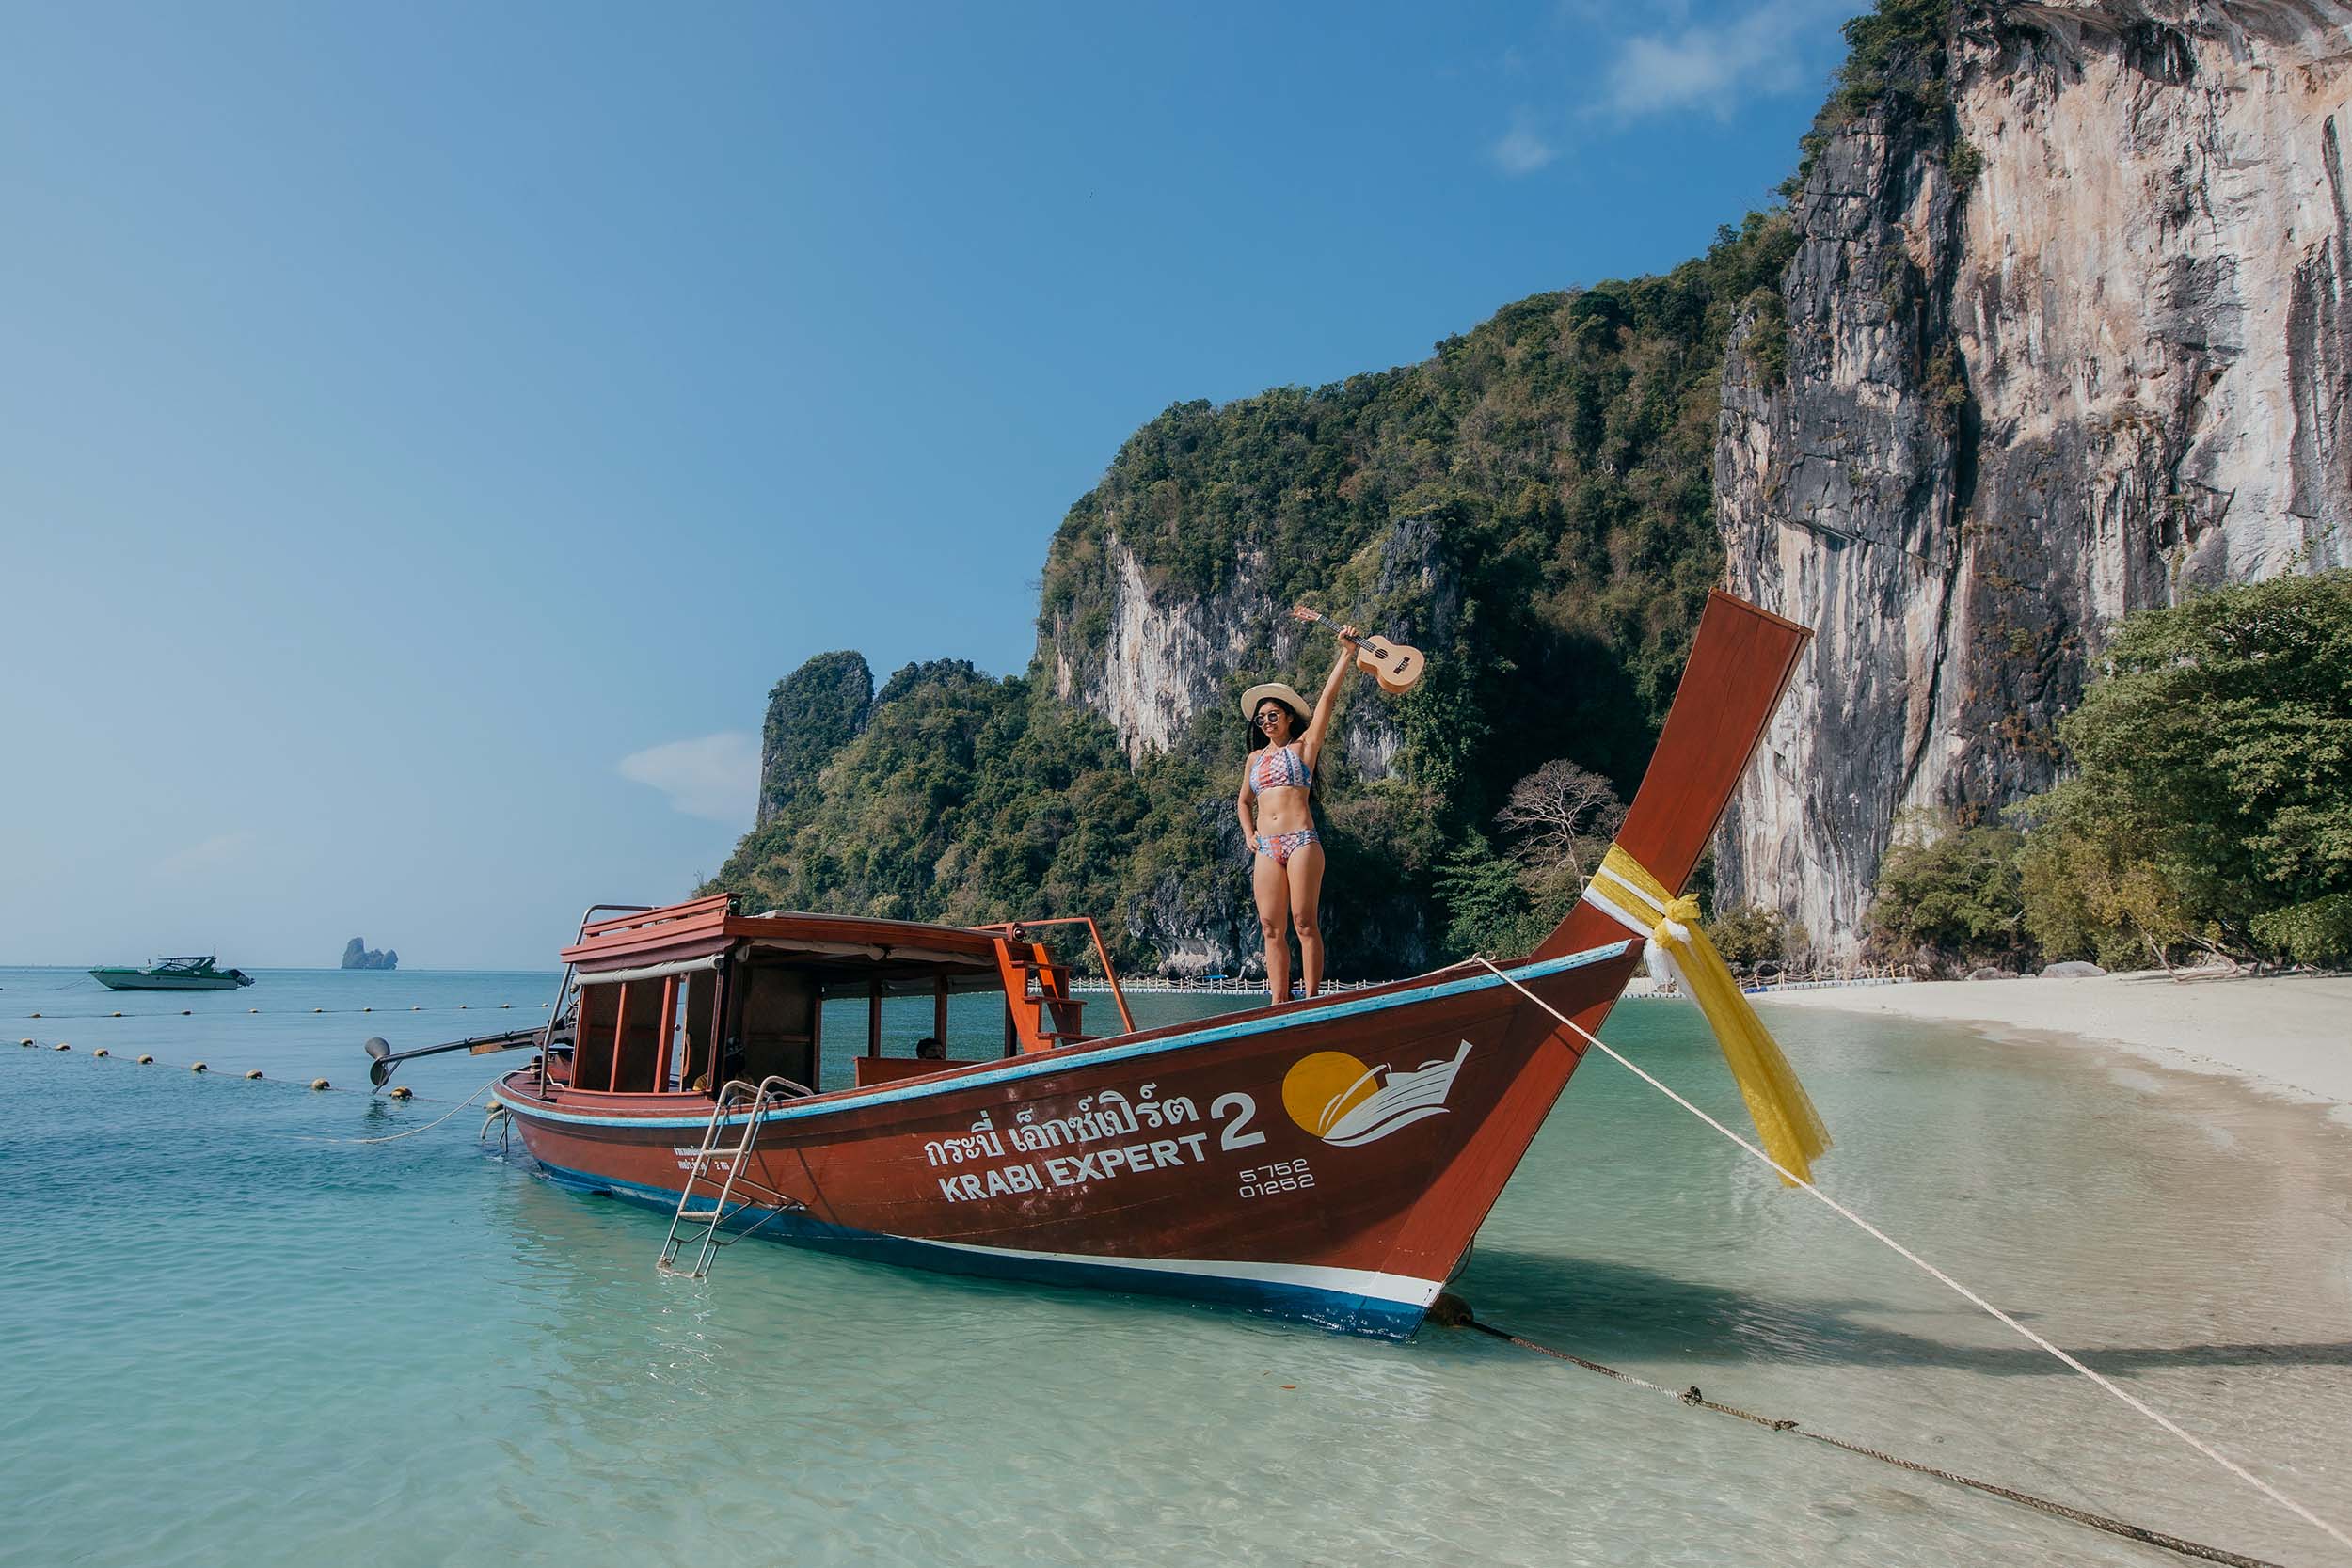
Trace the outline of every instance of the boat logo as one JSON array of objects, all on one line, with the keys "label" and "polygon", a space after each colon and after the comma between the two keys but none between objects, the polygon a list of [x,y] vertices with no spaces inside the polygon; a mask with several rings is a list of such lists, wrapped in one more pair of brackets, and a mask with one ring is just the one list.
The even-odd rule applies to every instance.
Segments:
[{"label": "boat logo", "polygon": [[1333,1146],[1350,1147],[1375,1141],[1416,1121],[1446,1113],[1444,1102],[1471,1045],[1464,1040],[1453,1059],[1429,1062],[1411,1071],[1398,1071],[1388,1066],[1370,1067],[1344,1052],[1315,1052],[1294,1064],[1283,1079],[1283,1104],[1297,1125]]}]

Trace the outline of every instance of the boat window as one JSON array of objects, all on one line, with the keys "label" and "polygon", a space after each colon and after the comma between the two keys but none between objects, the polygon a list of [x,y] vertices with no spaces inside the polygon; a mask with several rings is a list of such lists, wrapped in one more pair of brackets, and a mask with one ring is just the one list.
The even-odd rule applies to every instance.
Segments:
[{"label": "boat window", "polygon": [[738,967],[730,1012],[733,1027],[727,1032],[728,1058],[725,1074],[756,1085],[771,1074],[803,1085],[815,1086],[818,1069],[818,996],[815,977],[800,968],[754,962]]},{"label": "boat window", "polygon": [[676,1064],[670,1086],[691,1090],[697,1080],[712,1076],[711,1042],[717,1023],[716,1009],[720,975],[717,971],[706,970],[680,977],[681,999],[677,1006],[676,1039],[671,1059]]},{"label": "boat window", "polygon": [[662,1046],[666,1043],[663,1032],[665,1004],[670,998],[670,983],[664,979],[632,981],[620,986],[619,1021],[615,1058],[607,1085],[615,1092],[657,1093],[663,1085]]},{"label": "boat window", "polygon": [[571,1080],[577,1087],[601,1089],[609,1082],[613,1059],[612,1049],[620,990],[617,986],[582,984],[578,990],[578,1019]]}]

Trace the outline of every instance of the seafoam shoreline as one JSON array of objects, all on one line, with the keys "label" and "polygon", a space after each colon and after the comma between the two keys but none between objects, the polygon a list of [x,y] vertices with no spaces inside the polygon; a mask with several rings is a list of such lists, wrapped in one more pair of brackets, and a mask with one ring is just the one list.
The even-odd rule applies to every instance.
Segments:
[{"label": "seafoam shoreline", "polygon": [[2119,1046],[2169,1068],[2237,1078],[2269,1092],[2329,1106],[2331,1118],[2352,1125],[2352,976],[2259,976],[2201,970],[2169,976],[2162,972],[2067,979],[2028,978],[1820,989],[1754,997],[1764,1015],[1811,1008],[1931,1020]]}]

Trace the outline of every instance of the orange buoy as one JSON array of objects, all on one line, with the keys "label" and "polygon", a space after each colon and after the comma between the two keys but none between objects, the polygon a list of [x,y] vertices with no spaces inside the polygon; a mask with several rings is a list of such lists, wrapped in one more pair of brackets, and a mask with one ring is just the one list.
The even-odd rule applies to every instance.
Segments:
[{"label": "orange buoy", "polygon": [[412,1090],[404,1085],[392,1087],[389,1092],[391,1099],[405,1101],[412,1098]]}]

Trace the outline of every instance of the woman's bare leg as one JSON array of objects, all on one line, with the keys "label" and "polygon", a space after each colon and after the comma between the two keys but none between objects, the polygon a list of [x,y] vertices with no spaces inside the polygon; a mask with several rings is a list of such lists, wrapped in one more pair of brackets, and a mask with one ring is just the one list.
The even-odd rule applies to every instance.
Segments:
[{"label": "woman's bare leg", "polygon": [[1264,943],[1264,963],[1272,1001],[1279,1003],[1288,999],[1291,969],[1287,928],[1290,913],[1290,885],[1283,867],[1263,853],[1252,853],[1253,891]]},{"label": "woman's bare leg", "polygon": [[1323,979],[1325,949],[1319,927],[1319,896],[1326,863],[1323,847],[1319,842],[1308,844],[1292,855],[1286,868],[1291,921],[1298,935],[1305,995],[1318,995]]}]

